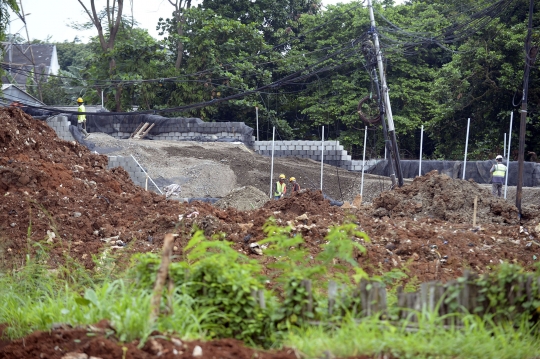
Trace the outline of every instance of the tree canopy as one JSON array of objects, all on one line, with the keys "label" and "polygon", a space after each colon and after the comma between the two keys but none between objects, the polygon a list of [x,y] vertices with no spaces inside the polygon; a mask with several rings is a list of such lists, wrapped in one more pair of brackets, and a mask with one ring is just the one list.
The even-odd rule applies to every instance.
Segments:
[{"label": "tree canopy", "polygon": [[[255,106],[259,107],[260,138],[267,139],[275,125],[281,139],[319,139],[322,124],[331,140],[338,140],[355,156],[362,152],[364,124],[356,110],[361,98],[376,96],[376,83],[370,74],[362,48],[376,30],[379,35],[398,140],[403,158],[418,158],[421,125],[425,129],[424,158],[443,159],[460,159],[464,150],[467,118],[471,119],[469,158],[478,159],[492,158],[503,151],[503,135],[508,132],[510,112],[519,108],[522,93],[529,0],[411,0],[402,5],[387,1],[376,2],[374,6],[377,28],[371,28],[365,3],[358,1],[321,8],[320,0],[282,0],[242,1],[205,0],[199,5],[191,7],[191,1],[171,0],[171,16],[160,20],[156,26],[162,37],[154,39],[132,21],[118,20],[119,10],[110,12],[108,23],[89,44],[71,43],[57,44],[62,70],[80,82],[89,101],[98,101],[103,90],[107,108],[130,112],[134,107],[156,111],[196,104],[187,111],[166,112],[167,116],[195,116],[207,121],[243,121],[255,127]],[[526,151],[540,152],[540,73],[536,63],[530,71]],[[384,156],[384,151],[380,124],[369,124],[368,156]],[[540,14],[535,13],[531,47],[538,49]],[[517,121],[514,120],[513,141],[517,144]],[[113,34],[115,46],[109,46],[107,41]],[[95,25],[95,18],[89,10],[89,16]]]}]

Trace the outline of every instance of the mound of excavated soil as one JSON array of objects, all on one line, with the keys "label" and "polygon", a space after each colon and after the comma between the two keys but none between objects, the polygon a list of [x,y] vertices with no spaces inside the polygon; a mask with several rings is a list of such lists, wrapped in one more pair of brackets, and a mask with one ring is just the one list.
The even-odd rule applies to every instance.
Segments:
[{"label": "mound of excavated soil", "polygon": [[246,186],[237,188],[232,191],[214,204],[217,208],[226,209],[231,207],[241,211],[245,211],[250,210],[257,209],[263,206],[270,199],[267,195],[258,189],[252,186]]},{"label": "mound of excavated soil", "polygon": [[[8,263],[15,263],[32,247],[29,242],[47,241],[51,257],[50,264],[57,265],[68,254],[78,259],[87,267],[93,267],[92,255],[98,253],[104,245],[102,239],[114,236],[125,243],[133,242],[130,251],[149,251],[147,238],[165,233],[172,230],[183,205],[176,201],[166,201],[164,196],[154,194],[134,185],[126,171],[120,168],[107,170],[107,157],[91,153],[87,148],[76,143],[61,140],[45,122],[34,119],[19,109],[0,109],[0,186],[2,194],[0,204],[0,256],[6,259]],[[48,236],[47,231],[55,233]]]},{"label": "mound of excavated soil", "polygon": [[[321,191],[320,190],[314,191],[308,190],[304,190],[299,193],[295,193],[276,201],[277,200],[269,201],[264,207],[265,209],[273,211],[280,211],[291,214],[300,215],[304,213],[313,214],[327,213],[328,214],[336,212],[337,207],[331,206],[329,200],[325,199]],[[338,212],[342,211],[337,210]]]},{"label": "mound of excavated soil", "polygon": [[492,196],[488,190],[479,186],[475,182],[453,179],[446,175],[440,175],[436,170],[420,177],[416,177],[412,183],[388,192],[383,192],[373,200],[374,214],[379,217],[389,216],[420,217],[429,217],[457,223],[472,223],[473,218],[474,200],[477,196],[477,223],[503,223],[514,224],[518,223],[517,208],[503,199]]}]

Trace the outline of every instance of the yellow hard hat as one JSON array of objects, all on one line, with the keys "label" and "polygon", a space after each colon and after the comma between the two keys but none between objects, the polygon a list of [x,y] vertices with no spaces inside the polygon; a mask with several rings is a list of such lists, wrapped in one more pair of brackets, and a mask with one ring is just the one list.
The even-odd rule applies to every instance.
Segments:
[{"label": "yellow hard hat", "polygon": [[77,100],[77,102],[84,102],[84,101],[80,96]]},{"label": "yellow hard hat", "polygon": [[284,179],[287,177],[283,174],[280,174],[279,177],[279,179]]},{"label": "yellow hard hat", "polygon": [[291,182],[296,181],[296,178],[295,177],[291,177],[289,181]]}]

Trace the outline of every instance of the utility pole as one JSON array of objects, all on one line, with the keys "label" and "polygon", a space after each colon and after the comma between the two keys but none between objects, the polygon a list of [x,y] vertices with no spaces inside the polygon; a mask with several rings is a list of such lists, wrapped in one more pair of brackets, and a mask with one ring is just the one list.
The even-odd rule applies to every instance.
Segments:
[{"label": "utility pole", "polygon": [[[387,158],[387,153],[392,153],[392,144],[388,137],[388,134],[385,117],[385,108],[384,101],[382,97],[381,88],[378,81],[376,65],[377,63],[376,52],[373,43],[369,40],[362,43],[362,50],[364,54],[370,74],[370,76],[375,85],[377,100],[379,108],[381,122],[385,147],[385,161]],[[389,162],[390,168],[390,177],[392,184],[392,188],[394,188],[396,184],[395,165],[391,157]]]},{"label": "utility pole", "polygon": [[521,206],[522,196],[524,162],[525,140],[526,129],[527,109],[528,85],[529,81],[530,67],[534,62],[538,52],[538,46],[531,47],[532,25],[534,4],[534,0],[530,0],[527,36],[525,42],[525,65],[523,85],[522,105],[521,108],[519,140],[518,165],[518,175],[516,197],[516,206],[518,210],[518,216],[521,220],[522,212]]},{"label": "utility pole", "polygon": [[388,133],[392,148],[390,154],[394,162],[394,167],[397,177],[399,187],[403,186],[403,175],[400,162],[399,149],[398,149],[392,113],[384,69],[377,31],[375,22],[372,1],[368,0],[367,1],[370,17],[371,27],[371,31],[373,35],[375,49],[376,53],[382,92],[382,97],[385,107],[386,116],[388,123]]}]

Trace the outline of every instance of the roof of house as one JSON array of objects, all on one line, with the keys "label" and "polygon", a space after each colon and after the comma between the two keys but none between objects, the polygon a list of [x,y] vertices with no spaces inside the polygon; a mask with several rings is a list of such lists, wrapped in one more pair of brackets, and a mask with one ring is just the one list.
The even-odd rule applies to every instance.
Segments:
[{"label": "roof of house", "polygon": [[[4,50],[4,64],[12,68],[11,74],[10,73],[16,83],[24,87],[28,76],[33,70],[33,64],[35,64],[37,73],[47,75],[49,74],[53,59],[56,53],[56,49],[55,45],[49,44],[6,44]],[[1,82],[11,82],[10,79],[3,78]],[[9,73],[9,68],[5,71]]]},{"label": "roof of house", "polygon": [[17,86],[12,84],[2,84],[2,93],[0,97],[0,105],[8,106],[14,102],[19,102],[23,104],[35,106],[44,106],[44,103],[28,93]]}]

